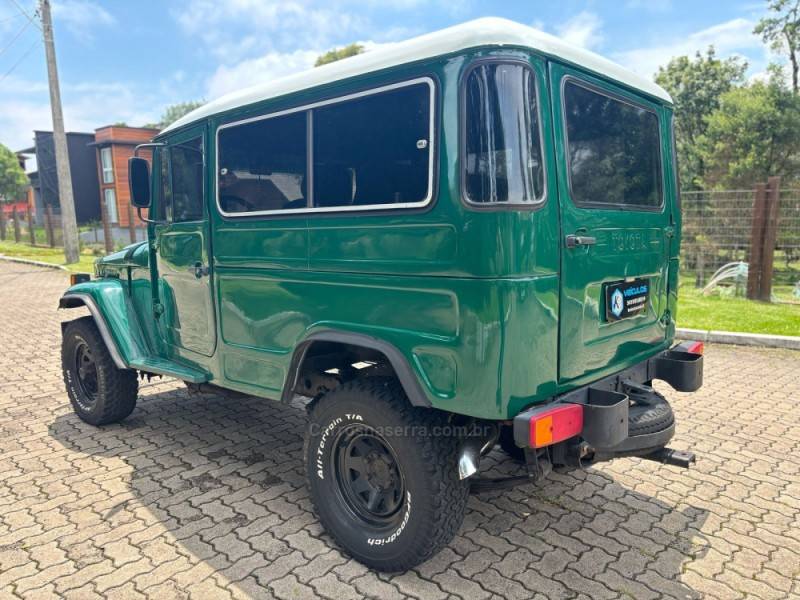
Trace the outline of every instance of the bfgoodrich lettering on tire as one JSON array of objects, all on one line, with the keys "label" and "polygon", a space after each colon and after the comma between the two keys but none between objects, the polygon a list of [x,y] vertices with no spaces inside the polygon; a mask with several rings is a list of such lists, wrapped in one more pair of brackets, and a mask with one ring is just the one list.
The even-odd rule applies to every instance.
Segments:
[{"label": "bfgoodrich lettering on tire", "polygon": [[430,558],[452,539],[462,522],[469,491],[468,482],[459,480],[457,474],[458,439],[448,432],[446,416],[433,410],[410,406],[398,382],[380,378],[352,381],[323,396],[312,407],[305,443],[305,465],[312,501],[321,522],[340,546],[365,565],[383,571],[404,571]]}]

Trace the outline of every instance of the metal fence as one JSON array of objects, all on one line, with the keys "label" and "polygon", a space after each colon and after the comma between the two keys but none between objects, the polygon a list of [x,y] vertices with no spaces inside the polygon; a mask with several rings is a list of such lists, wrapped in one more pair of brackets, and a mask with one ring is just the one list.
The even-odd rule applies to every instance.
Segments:
[{"label": "metal fence", "polygon": [[[737,261],[748,261],[749,257],[755,191],[751,190],[739,190],[682,192],[683,219],[683,236],[681,258],[682,270],[694,276],[698,285],[702,285],[719,268],[727,263]],[[782,189],[779,198],[779,212],[773,280],[776,285],[793,285],[800,280],[800,189]]]}]

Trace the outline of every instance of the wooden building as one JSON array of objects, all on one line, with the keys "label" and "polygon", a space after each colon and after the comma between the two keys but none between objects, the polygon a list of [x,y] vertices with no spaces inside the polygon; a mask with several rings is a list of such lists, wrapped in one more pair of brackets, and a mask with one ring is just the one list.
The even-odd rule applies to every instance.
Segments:
[{"label": "wooden building", "polygon": [[[100,187],[100,197],[105,206],[105,212],[109,221],[109,225],[125,228],[129,227],[131,214],[133,217],[135,226],[139,227],[144,225],[135,214],[135,210],[131,210],[128,182],[128,159],[133,156],[134,150],[137,145],[148,142],[158,133],[158,129],[110,125],[95,130],[95,141],[97,170]],[[152,153],[147,149],[140,155],[149,159]]]}]

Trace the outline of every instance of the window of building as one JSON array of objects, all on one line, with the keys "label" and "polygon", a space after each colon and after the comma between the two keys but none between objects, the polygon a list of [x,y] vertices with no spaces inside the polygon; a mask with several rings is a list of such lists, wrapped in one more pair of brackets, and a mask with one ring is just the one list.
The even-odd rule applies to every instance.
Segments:
[{"label": "window of building", "polygon": [[203,148],[202,138],[198,137],[169,147],[171,172],[172,220],[176,222],[181,222],[202,220],[204,216],[204,188],[203,181],[204,171]]},{"label": "window of building", "polygon": [[100,152],[102,172],[102,179],[104,184],[110,184],[114,182],[113,160],[112,155],[112,150],[109,146],[101,149]]},{"label": "window of building", "polygon": [[425,81],[322,106],[313,110],[313,139],[314,183],[313,206],[318,207],[338,207],[410,204],[424,203],[430,196],[431,118],[431,86]]},{"label": "window of building", "polygon": [[654,112],[569,81],[564,85],[564,99],[571,194],[576,204],[601,205],[621,205],[640,208],[656,208],[662,205],[662,172],[658,118]]},{"label": "window of building", "polygon": [[111,188],[103,189],[106,214],[106,216],[109,222],[115,224],[119,223],[117,204],[114,189]]},{"label": "window of building", "polygon": [[527,204],[542,200],[544,196],[544,172],[534,71],[524,65],[512,63],[489,63],[480,65],[470,70],[465,87],[465,154],[463,158],[465,194],[468,201],[476,204],[499,203]]},{"label": "window of building", "polygon": [[220,209],[225,213],[251,213],[307,207],[307,115],[305,111],[298,111],[287,115],[272,117],[221,129],[218,134],[218,188]]}]

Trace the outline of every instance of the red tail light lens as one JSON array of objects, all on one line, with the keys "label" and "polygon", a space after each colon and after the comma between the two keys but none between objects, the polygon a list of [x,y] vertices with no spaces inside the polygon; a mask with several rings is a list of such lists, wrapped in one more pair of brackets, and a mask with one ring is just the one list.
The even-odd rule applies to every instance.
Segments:
[{"label": "red tail light lens", "polygon": [[576,404],[562,404],[533,415],[530,420],[530,448],[539,448],[557,443],[580,434],[583,427],[583,406]]}]

